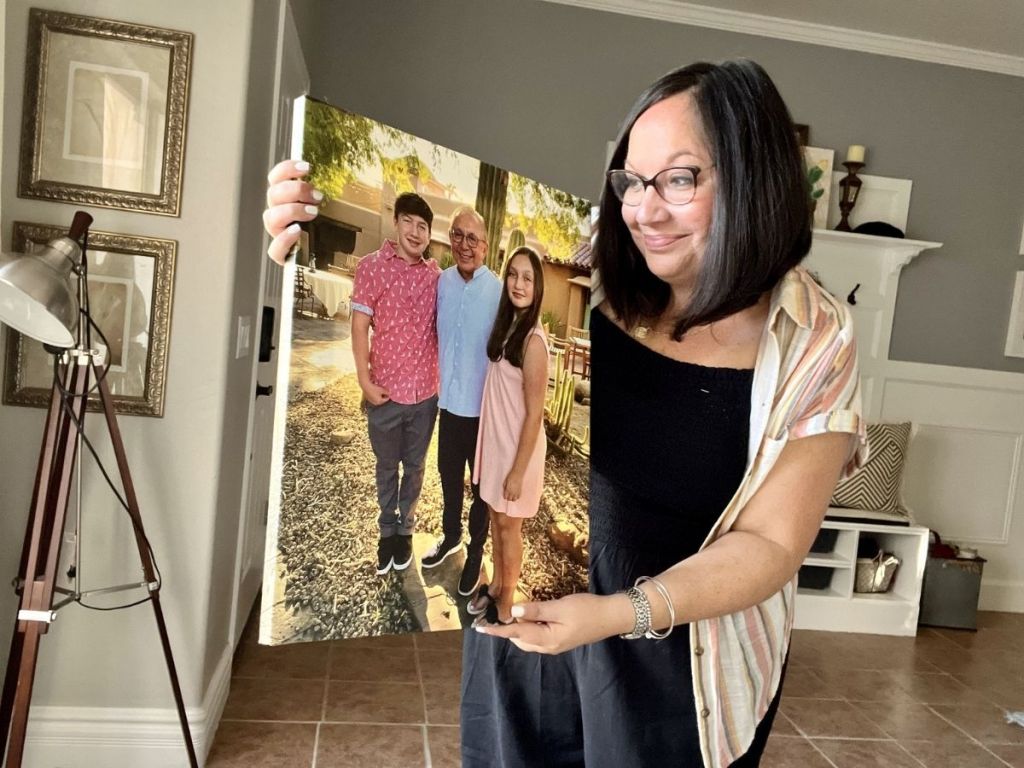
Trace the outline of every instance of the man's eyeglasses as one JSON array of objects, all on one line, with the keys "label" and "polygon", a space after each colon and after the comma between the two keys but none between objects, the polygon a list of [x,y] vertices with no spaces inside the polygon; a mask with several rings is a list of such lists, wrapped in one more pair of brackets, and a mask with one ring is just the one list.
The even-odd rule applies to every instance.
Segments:
[{"label": "man's eyeglasses", "polygon": [[607,177],[613,192],[624,205],[637,206],[641,204],[647,187],[653,186],[661,198],[671,205],[683,205],[691,202],[695,194],[696,179],[702,168],[694,166],[682,166],[663,169],[649,179],[627,170],[617,169],[608,171]]},{"label": "man's eyeglasses", "polygon": [[480,238],[473,233],[466,233],[459,229],[451,229],[449,234],[452,245],[460,245],[464,240],[469,247],[474,249],[482,243],[486,242],[484,239]]}]

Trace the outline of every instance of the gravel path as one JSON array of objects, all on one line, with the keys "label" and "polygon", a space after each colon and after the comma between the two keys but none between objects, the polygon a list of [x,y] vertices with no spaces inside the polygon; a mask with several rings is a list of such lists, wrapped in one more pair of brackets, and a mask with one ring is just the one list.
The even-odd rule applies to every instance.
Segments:
[{"label": "gravel path", "polygon": [[[278,538],[279,570],[285,574],[284,601],[276,607],[275,615],[305,616],[293,635],[283,641],[327,639],[408,632],[420,629],[402,587],[402,577],[393,572],[382,578],[375,574],[378,511],[374,478],[375,461],[366,432],[365,418],[359,410],[360,392],[353,374],[315,392],[296,394],[288,408],[282,489],[283,495]],[[560,454],[549,446],[544,495],[538,515],[524,525],[524,570],[520,588],[535,599],[545,599],[586,589],[586,571],[552,546],[546,534],[548,525],[557,518],[569,521],[585,532],[587,528],[586,512],[589,466],[584,458]],[[427,456],[427,469],[419,506],[418,531],[441,535],[441,490],[436,465],[436,431]],[[330,435],[338,430],[352,432],[351,443],[332,445]]]}]

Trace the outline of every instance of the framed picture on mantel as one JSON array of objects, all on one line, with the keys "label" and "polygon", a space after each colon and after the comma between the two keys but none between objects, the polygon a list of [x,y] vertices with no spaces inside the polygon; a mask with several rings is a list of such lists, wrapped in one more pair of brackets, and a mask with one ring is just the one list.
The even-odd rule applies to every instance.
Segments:
[{"label": "framed picture on mantel", "polygon": [[180,206],[192,40],[193,34],[84,16],[34,9],[30,13],[18,189],[19,196],[177,216]]}]

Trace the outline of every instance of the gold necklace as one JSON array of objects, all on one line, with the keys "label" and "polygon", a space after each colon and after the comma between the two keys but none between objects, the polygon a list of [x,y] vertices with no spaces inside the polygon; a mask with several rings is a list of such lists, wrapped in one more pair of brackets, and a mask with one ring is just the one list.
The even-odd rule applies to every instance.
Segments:
[{"label": "gold necklace", "polygon": [[[638,325],[629,333],[632,337],[638,340],[643,340],[653,336],[663,336],[671,338],[674,332],[674,327],[669,330],[663,330],[652,326],[642,325]],[[717,339],[714,335],[713,322],[706,325],[690,328],[686,333],[696,333],[706,329],[711,333],[713,338]]]},{"label": "gold necklace", "polygon": [[650,326],[638,325],[631,332],[632,337],[638,340],[643,340],[651,336],[662,335],[667,336],[671,335],[670,332],[661,330]]}]

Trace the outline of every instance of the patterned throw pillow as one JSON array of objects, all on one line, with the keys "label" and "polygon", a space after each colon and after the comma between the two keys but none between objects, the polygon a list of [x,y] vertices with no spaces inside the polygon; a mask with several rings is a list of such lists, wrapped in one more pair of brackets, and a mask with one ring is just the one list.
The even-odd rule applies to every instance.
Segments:
[{"label": "patterned throw pillow", "polygon": [[830,502],[830,506],[864,510],[905,513],[900,503],[900,487],[912,425],[907,423],[869,423],[866,428],[869,447],[869,459],[865,466],[837,485]]}]

